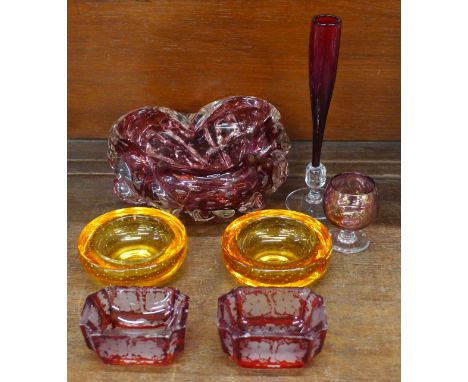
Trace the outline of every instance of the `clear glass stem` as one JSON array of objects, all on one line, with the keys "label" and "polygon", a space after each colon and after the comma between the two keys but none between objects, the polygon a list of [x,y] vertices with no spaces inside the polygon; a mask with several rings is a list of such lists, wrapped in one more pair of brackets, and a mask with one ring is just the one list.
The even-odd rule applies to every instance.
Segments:
[{"label": "clear glass stem", "polygon": [[356,233],[354,231],[344,230],[340,230],[339,234],[338,235],[338,239],[341,243],[348,244],[352,244],[356,242],[358,238],[357,237]]},{"label": "clear glass stem", "polygon": [[364,230],[353,231],[337,229],[337,228],[330,229],[330,234],[332,238],[333,245],[333,249],[335,252],[339,252],[347,254],[359,253],[363,251],[369,247],[370,242]]},{"label": "clear glass stem", "polygon": [[320,165],[315,167],[310,162],[307,166],[305,174],[305,179],[306,187],[291,192],[287,197],[285,202],[286,206],[289,210],[293,210],[301,212],[319,220],[324,220],[326,219],[323,208],[323,203],[324,186],[326,182],[326,169],[324,165],[320,163]]},{"label": "clear glass stem", "polygon": [[306,202],[310,204],[317,204],[322,203],[323,197],[323,188],[326,182],[326,168],[321,162],[319,166],[313,166],[312,163],[309,163],[306,168],[305,182],[309,188],[309,191],[305,198]]},{"label": "clear glass stem", "polygon": [[318,189],[314,189],[310,188],[308,194],[307,194],[305,199],[307,203],[313,204],[317,204],[322,203],[323,198],[322,194]]}]

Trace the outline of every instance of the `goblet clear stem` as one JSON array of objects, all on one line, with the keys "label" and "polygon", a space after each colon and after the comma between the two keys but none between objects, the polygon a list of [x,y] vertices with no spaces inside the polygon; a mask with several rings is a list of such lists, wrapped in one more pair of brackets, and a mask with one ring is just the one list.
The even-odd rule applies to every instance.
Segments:
[{"label": "goblet clear stem", "polygon": [[339,241],[348,244],[352,244],[356,242],[357,240],[357,236],[355,233],[355,232],[347,230],[340,230],[338,234],[338,237]]},{"label": "goblet clear stem", "polygon": [[308,187],[299,189],[292,192],[286,197],[286,207],[289,209],[304,213],[315,218],[315,219],[322,220],[326,219],[322,205],[324,190],[324,186],[326,182],[326,167],[321,163],[316,168],[310,163],[306,166],[305,182]]},{"label": "goblet clear stem", "polygon": [[330,234],[332,238],[333,244],[333,250],[339,252],[343,253],[348,254],[358,253],[363,251],[369,247],[370,241],[366,233],[362,230],[357,231],[353,231],[342,229],[335,229],[330,229]]}]

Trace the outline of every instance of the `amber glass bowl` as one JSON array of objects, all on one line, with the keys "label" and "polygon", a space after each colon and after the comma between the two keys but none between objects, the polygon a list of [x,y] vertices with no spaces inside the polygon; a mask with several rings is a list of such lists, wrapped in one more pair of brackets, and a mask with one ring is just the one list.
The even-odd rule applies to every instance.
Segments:
[{"label": "amber glass bowl", "polygon": [[278,209],[279,210],[263,210],[247,214],[233,221],[225,230],[222,239],[222,251],[226,267],[231,274],[243,284],[254,286],[272,286],[299,287],[307,285],[322,277],[326,271],[332,250],[332,242],[327,228],[317,220],[307,215],[298,212]]},{"label": "amber glass bowl", "polygon": [[80,260],[85,270],[94,278],[103,283],[117,285],[130,285],[141,286],[158,285],[168,280],[181,266],[186,255],[187,243],[187,237],[185,227],[175,216],[155,208],[139,207],[132,207],[111,211],[96,218],[86,225],[79,236],[78,247]]}]

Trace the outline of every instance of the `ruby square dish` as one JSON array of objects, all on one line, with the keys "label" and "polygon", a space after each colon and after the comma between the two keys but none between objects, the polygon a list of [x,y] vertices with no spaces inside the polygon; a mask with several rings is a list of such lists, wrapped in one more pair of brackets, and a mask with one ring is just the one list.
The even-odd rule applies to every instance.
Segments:
[{"label": "ruby square dish", "polygon": [[183,350],[189,301],[188,297],[175,288],[163,287],[107,287],[88,296],[84,305],[81,316],[80,325],[84,338],[88,347],[96,352],[103,362],[110,364],[127,365],[131,364],[164,365],[171,363],[176,354]]},{"label": "ruby square dish", "polygon": [[223,350],[242,367],[255,368],[283,368],[302,367],[309,360],[313,358],[321,351],[327,331],[327,320],[323,298],[306,288],[248,287],[239,287],[218,298],[218,328]]}]

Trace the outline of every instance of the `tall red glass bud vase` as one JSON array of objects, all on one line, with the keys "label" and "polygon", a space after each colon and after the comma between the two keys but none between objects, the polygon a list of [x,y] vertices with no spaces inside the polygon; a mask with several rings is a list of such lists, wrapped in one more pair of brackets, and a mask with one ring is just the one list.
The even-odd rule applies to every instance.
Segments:
[{"label": "tall red glass bud vase", "polygon": [[331,15],[318,15],[313,18],[311,27],[309,43],[309,83],[310,95],[313,123],[313,148],[312,163],[313,167],[318,167],[320,163],[321,148],[325,129],[328,112],[333,92],[337,69],[341,31],[341,18]]},{"label": "tall red glass bud vase", "polygon": [[309,83],[313,128],[312,153],[312,160],[307,166],[306,170],[305,181],[308,187],[297,190],[289,194],[286,200],[286,205],[288,209],[294,210],[305,213],[317,219],[322,220],[326,218],[322,206],[324,187],[326,180],[326,167],[320,162],[321,150],[328,113],[332,97],[336,76],[339,52],[341,31],[341,19],[334,15],[317,15],[312,18],[309,43]]}]

